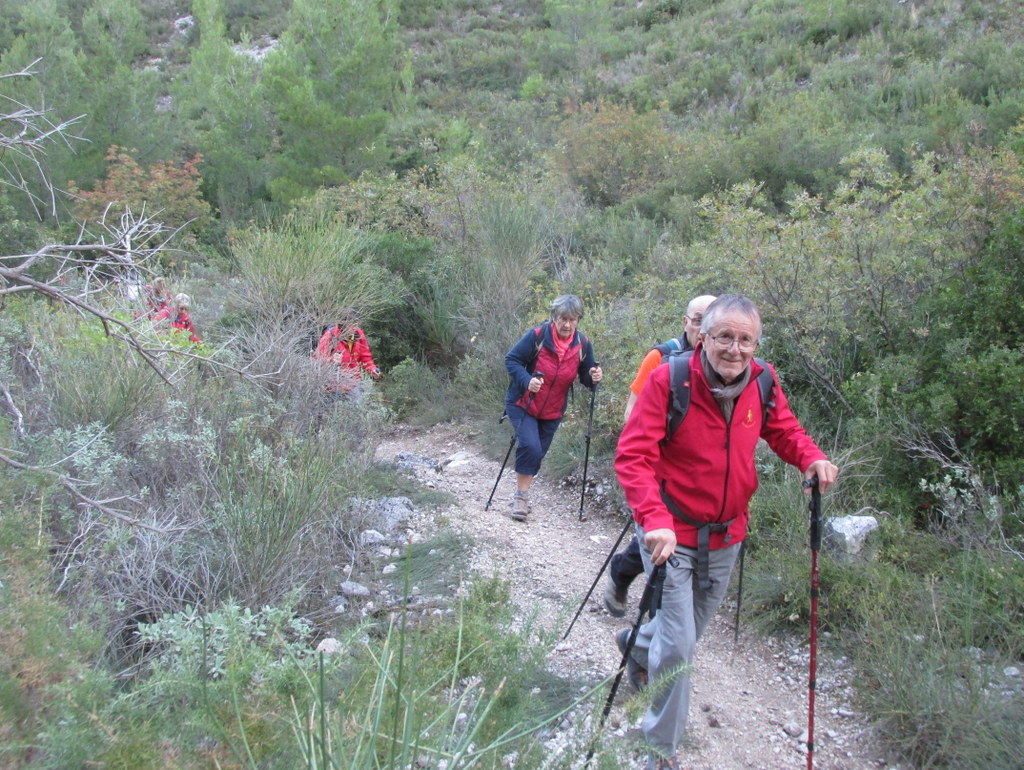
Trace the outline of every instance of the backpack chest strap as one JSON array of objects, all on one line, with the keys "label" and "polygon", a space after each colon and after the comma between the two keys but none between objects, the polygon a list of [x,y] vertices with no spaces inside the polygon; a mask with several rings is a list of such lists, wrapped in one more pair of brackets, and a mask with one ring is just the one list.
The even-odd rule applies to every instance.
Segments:
[{"label": "backpack chest strap", "polygon": [[[660,493],[663,501],[670,512],[677,518],[686,524],[695,528],[697,532],[697,576],[699,588],[705,591],[709,590],[713,584],[709,572],[710,533],[728,532],[729,528],[735,519],[724,522],[698,522],[683,512],[667,493],[662,482]],[[732,535],[726,534],[724,543],[729,543]]]}]

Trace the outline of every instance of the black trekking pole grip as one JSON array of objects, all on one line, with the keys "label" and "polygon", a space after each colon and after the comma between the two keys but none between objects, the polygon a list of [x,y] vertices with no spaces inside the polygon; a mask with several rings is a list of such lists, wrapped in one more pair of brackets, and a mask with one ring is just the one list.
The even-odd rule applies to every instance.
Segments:
[{"label": "black trekking pole grip", "polygon": [[[526,401],[525,405],[524,410],[528,410],[536,394],[535,392],[529,391],[529,388],[527,388],[529,395]],[[531,380],[534,378],[538,378],[543,381],[545,374],[541,371],[537,371],[530,374]]]},{"label": "black trekking pole grip", "polygon": [[821,549],[822,534],[821,497],[818,476],[804,480],[802,487],[811,489],[811,499],[809,503],[810,519],[810,545],[811,549],[816,551]]}]

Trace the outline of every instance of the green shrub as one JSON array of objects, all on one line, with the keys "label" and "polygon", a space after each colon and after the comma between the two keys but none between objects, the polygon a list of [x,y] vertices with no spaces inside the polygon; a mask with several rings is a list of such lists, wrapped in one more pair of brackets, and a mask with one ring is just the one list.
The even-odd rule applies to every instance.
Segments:
[{"label": "green shrub", "polygon": [[889,616],[879,614],[869,627],[865,642],[871,652],[858,688],[869,710],[878,715],[877,724],[883,736],[916,767],[984,769],[1014,767],[1018,762],[1015,748],[1024,737],[1021,718],[1024,714],[1024,698],[1007,691],[1002,672],[1008,660],[990,656],[978,648],[960,646],[954,641],[944,639],[944,628],[925,612],[901,613],[897,609]]},{"label": "green shrub", "polygon": [[455,406],[448,397],[449,388],[432,368],[407,357],[389,371],[383,386],[385,402],[393,412],[396,418],[414,425],[427,426],[436,424],[455,417]]},{"label": "green shrub", "polygon": [[590,202],[599,206],[614,205],[653,187],[660,181],[672,177],[673,160],[681,149],[675,136],[665,128],[662,117],[653,112],[643,114],[606,102],[585,105],[577,114],[567,117],[559,129],[565,152],[558,158],[568,179],[581,189]]},{"label": "green shrub", "polygon": [[232,306],[249,314],[255,323],[279,325],[283,317],[317,332],[328,324],[338,322],[339,317],[347,311],[359,319],[371,317],[382,310],[391,300],[386,272],[367,259],[368,238],[346,227],[331,214],[313,210],[295,214],[272,228],[252,229],[238,234],[232,243],[232,252],[239,277],[233,287]]}]

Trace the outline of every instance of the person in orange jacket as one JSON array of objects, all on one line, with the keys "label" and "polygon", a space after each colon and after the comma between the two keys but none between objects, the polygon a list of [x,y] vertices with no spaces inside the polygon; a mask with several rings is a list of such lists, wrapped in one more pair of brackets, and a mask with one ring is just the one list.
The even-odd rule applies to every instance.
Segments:
[{"label": "person in orange jacket", "polygon": [[358,388],[361,373],[365,371],[373,380],[381,379],[381,371],[374,361],[366,335],[361,328],[351,321],[346,321],[326,327],[312,355],[313,360],[337,364],[339,376],[327,387],[331,391],[351,392]]}]

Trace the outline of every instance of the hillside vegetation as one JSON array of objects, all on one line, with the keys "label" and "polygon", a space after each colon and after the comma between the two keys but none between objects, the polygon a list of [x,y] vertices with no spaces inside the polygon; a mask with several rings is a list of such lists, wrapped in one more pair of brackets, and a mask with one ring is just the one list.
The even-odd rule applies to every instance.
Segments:
[{"label": "hillside vegetation", "polygon": [[[411,761],[425,745],[458,767],[472,744],[480,766],[497,767],[509,750],[538,751],[531,730],[552,716],[532,710],[528,694],[542,666],[499,611],[508,590],[487,580],[453,602],[461,622],[409,624],[325,610],[337,584],[366,561],[358,538],[367,521],[353,499],[405,492],[427,504],[440,502],[372,459],[375,443],[388,423],[477,422],[481,443],[500,454],[508,436],[495,425],[506,383],[502,355],[558,293],[578,293],[605,378],[590,445],[591,474],[608,476],[628,384],[645,349],[678,332],[687,299],[703,293],[745,292],[761,306],[766,334],[758,354],[776,364],[797,414],[845,472],[829,513],[876,512],[883,527],[878,561],[853,568],[825,561],[822,621],[860,669],[863,704],[894,751],[918,768],[1018,768],[1024,712],[1019,670],[1024,654],[1024,172],[1024,15],[1012,0],[606,0],[493,2],[405,0],[0,0],[0,726],[0,764],[13,767],[388,767]],[[768,632],[807,622],[806,523],[793,517],[794,477],[766,461],[755,509],[745,611]],[[351,313],[366,331],[385,378],[358,407],[322,408],[323,374],[309,359],[321,328]],[[159,276],[189,296],[200,344],[148,320],[142,290]],[[583,465],[585,416],[576,399],[542,472],[571,475]],[[470,728],[453,727],[475,676],[493,682],[495,660],[518,661],[520,677],[470,708]],[[327,636],[347,639],[363,654],[323,663],[308,651]],[[404,669],[405,652],[422,654],[433,666]]]}]

